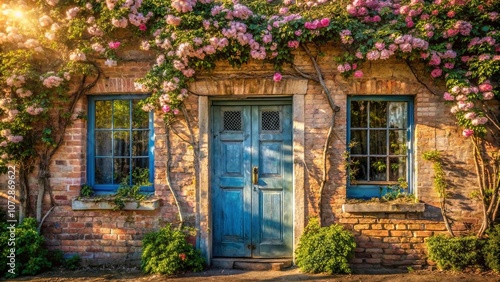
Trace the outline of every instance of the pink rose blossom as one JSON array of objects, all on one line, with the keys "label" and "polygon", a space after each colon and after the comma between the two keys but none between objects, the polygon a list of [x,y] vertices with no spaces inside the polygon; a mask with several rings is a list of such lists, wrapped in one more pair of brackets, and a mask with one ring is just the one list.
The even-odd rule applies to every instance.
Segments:
[{"label": "pink rose blossom", "polygon": [[454,96],[447,92],[445,92],[443,96],[443,98],[447,101],[453,101],[455,99]]},{"label": "pink rose blossom", "polygon": [[462,134],[463,134],[464,137],[469,137],[473,135],[474,134],[474,130],[470,129],[464,129]]},{"label": "pink rose blossom", "polygon": [[482,95],[484,100],[489,100],[493,99],[494,95],[494,93],[492,92],[486,92],[482,93]]},{"label": "pink rose blossom", "polygon": [[116,49],[120,47],[121,43],[118,41],[112,42],[114,41],[110,42],[109,42],[108,46],[110,47],[108,48],[115,49]]},{"label": "pink rose blossom", "polygon": [[355,78],[359,78],[363,77],[363,72],[360,70],[358,70],[353,73],[355,74],[353,74]]},{"label": "pink rose blossom", "polygon": [[299,41],[295,40],[291,41],[290,40],[287,44],[289,48],[298,48],[299,46]]},{"label": "pink rose blossom", "polygon": [[276,72],[273,76],[273,80],[276,82],[278,82],[282,80],[282,75],[278,72]]},{"label": "pink rose blossom", "polygon": [[493,89],[492,85],[488,82],[490,81],[487,81],[479,85],[479,90],[482,92],[488,92],[492,90]]},{"label": "pink rose blossom", "polygon": [[431,72],[431,76],[434,78],[436,78],[442,75],[442,70],[438,68],[434,69]]},{"label": "pink rose blossom", "polygon": [[485,117],[478,117],[474,118],[471,122],[474,126],[482,125],[487,123],[488,119]]},{"label": "pink rose blossom", "polygon": [[469,119],[467,120],[471,120],[473,119],[477,116],[475,112],[466,112],[468,113],[464,114],[464,118]]},{"label": "pink rose blossom", "polygon": [[321,27],[325,27],[329,26],[330,22],[330,19],[326,18],[324,18],[320,20]]}]

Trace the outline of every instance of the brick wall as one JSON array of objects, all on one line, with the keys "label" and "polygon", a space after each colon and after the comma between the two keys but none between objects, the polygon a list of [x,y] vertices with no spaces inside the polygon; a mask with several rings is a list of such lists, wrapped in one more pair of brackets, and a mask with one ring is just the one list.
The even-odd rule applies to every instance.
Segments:
[{"label": "brick wall", "polygon": [[[355,234],[358,246],[352,264],[361,268],[388,267],[411,267],[418,269],[428,266],[424,244],[425,238],[445,230],[439,208],[439,197],[432,187],[433,172],[430,164],[422,159],[422,153],[429,150],[441,150],[446,161],[446,176],[453,185],[447,204],[454,230],[464,233],[477,227],[477,204],[469,198],[475,180],[471,160],[471,145],[462,137],[441,97],[433,95],[417,81],[407,65],[396,60],[364,64],[363,69],[365,76],[361,79],[343,79],[337,71],[332,55],[337,54],[337,50],[325,50],[325,56],[319,56],[319,63],[323,71],[325,82],[341,112],[336,114],[335,137],[330,149],[327,161],[329,180],[324,190],[323,201],[319,203],[319,188],[321,176],[323,146],[332,114],[320,84],[309,80],[305,101],[305,196],[305,218],[318,215],[320,204],[324,211],[322,220],[325,224],[340,223]],[[64,145],[51,162],[51,180],[57,205],[45,222],[43,230],[50,248],[56,248],[68,253],[78,253],[87,264],[136,264],[140,256],[142,238],[145,233],[156,229],[168,222],[178,222],[177,209],[166,182],[165,131],[161,117],[157,113],[155,120],[155,194],[160,200],[160,208],[154,211],[113,211],[107,210],[73,211],[71,207],[71,199],[79,194],[80,185],[86,183],[86,122],[78,121],[67,131]],[[415,192],[419,199],[426,204],[426,211],[422,213],[393,214],[387,213],[344,213],[341,206],[346,202],[346,173],[343,165],[342,154],[346,149],[346,95],[374,95],[415,95]],[[169,169],[173,183],[173,188],[179,197],[181,209],[189,225],[196,226],[199,218],[196,197],[193,147],[181,141],[177,135],[171,135],[173,164]],[[271,67],[260,62],[253,62],[235,71],[224,62],[220,62],[211,76],[222,78],[226,83],[196,86],[216,96],[220,93],[258,93],[265,83],[246,86],[235,82],[239,74],[248,77],[269,79],[274,72]],[[104,76],[88,95],[138,93],[133,87],[134,80],[144,74],[152,60],[147,57],[141,62],[120,62],[116,68],[103,67]],[[198,96],[193,95],[185,102],[196,135],[198,127]],[[296,66],[306,73],[315,74],[309,59],[301,50],[296,55]],[[282,89],[300,77],[291,67],[285,67]],[[183,123],[173,125],[180,136],[188,134]],[[86,111],[87,99],[83,98],[79,103],[76,111]],[[281,90],[275,88],[273,94],[279,94]],[[210,76],[202,73],[201,78]]]}]

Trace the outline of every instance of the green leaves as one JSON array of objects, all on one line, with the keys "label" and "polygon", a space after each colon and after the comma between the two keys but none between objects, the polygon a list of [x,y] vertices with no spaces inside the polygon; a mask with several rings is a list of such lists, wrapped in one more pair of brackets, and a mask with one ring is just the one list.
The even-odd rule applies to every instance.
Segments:
[{"label": "green leaves", "polygon": [[205,262],[200,252],[187,242],[186,237],[190,230],[188,229],[174,229],[169,223],[166,226],[157,231],[146,234],[143,239],[143,249],[141,258],[142,262],[141,267],[145,273],[171,275],[183,272],[189,270],[194,272],[203,270],[205,266]]},{"label": "green leaves", "polygon": [[327,273],[331,274],[342,273],[352,273],[349,264],[349,260],[353,257],[356,244],[354,240],[354,236],[348,231],[344,230],[342,226],[335,224],[328,227],[320,227],[318,218],[311,218],[300,239],[299,244],[296,250],[296,264],[303,272],[312,273]]}]

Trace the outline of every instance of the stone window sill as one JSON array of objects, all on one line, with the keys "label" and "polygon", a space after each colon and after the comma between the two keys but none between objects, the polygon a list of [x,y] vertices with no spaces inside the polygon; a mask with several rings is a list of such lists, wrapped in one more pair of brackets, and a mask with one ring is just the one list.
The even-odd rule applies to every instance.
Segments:
[{"label": "stone window sill", "polygon": [[[108,199],[90,198],[74,198],[72,201],[72,210],[115,210],[115,205],[112,200]],[[159,199],[147,199],[139,202],[139,206],[136,201],[126,201],[123,210],[149,211],[158,209],[160,205]]]},{"label": "stone window sill", "polygon": [[419,213],[425,211],[425,203],[347,203],[342,205],[342,211],[349,213],[377,213],[381,212],[388,213]]}]

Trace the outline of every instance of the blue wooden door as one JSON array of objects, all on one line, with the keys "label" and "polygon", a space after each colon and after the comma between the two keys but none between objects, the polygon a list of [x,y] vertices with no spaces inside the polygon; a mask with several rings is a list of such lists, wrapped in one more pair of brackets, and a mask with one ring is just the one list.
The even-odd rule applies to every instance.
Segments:
[{"label": "blue wooden door", "polygon": [[213,257],[244,257],[267,258],[292,257],[292,214],[293,210],[292,187],[292,140],[291,101],[275,101],[271,102],[257,101],[251,105],[235,102],[214,102],[213,108],[212,186],[213,248]]}]

